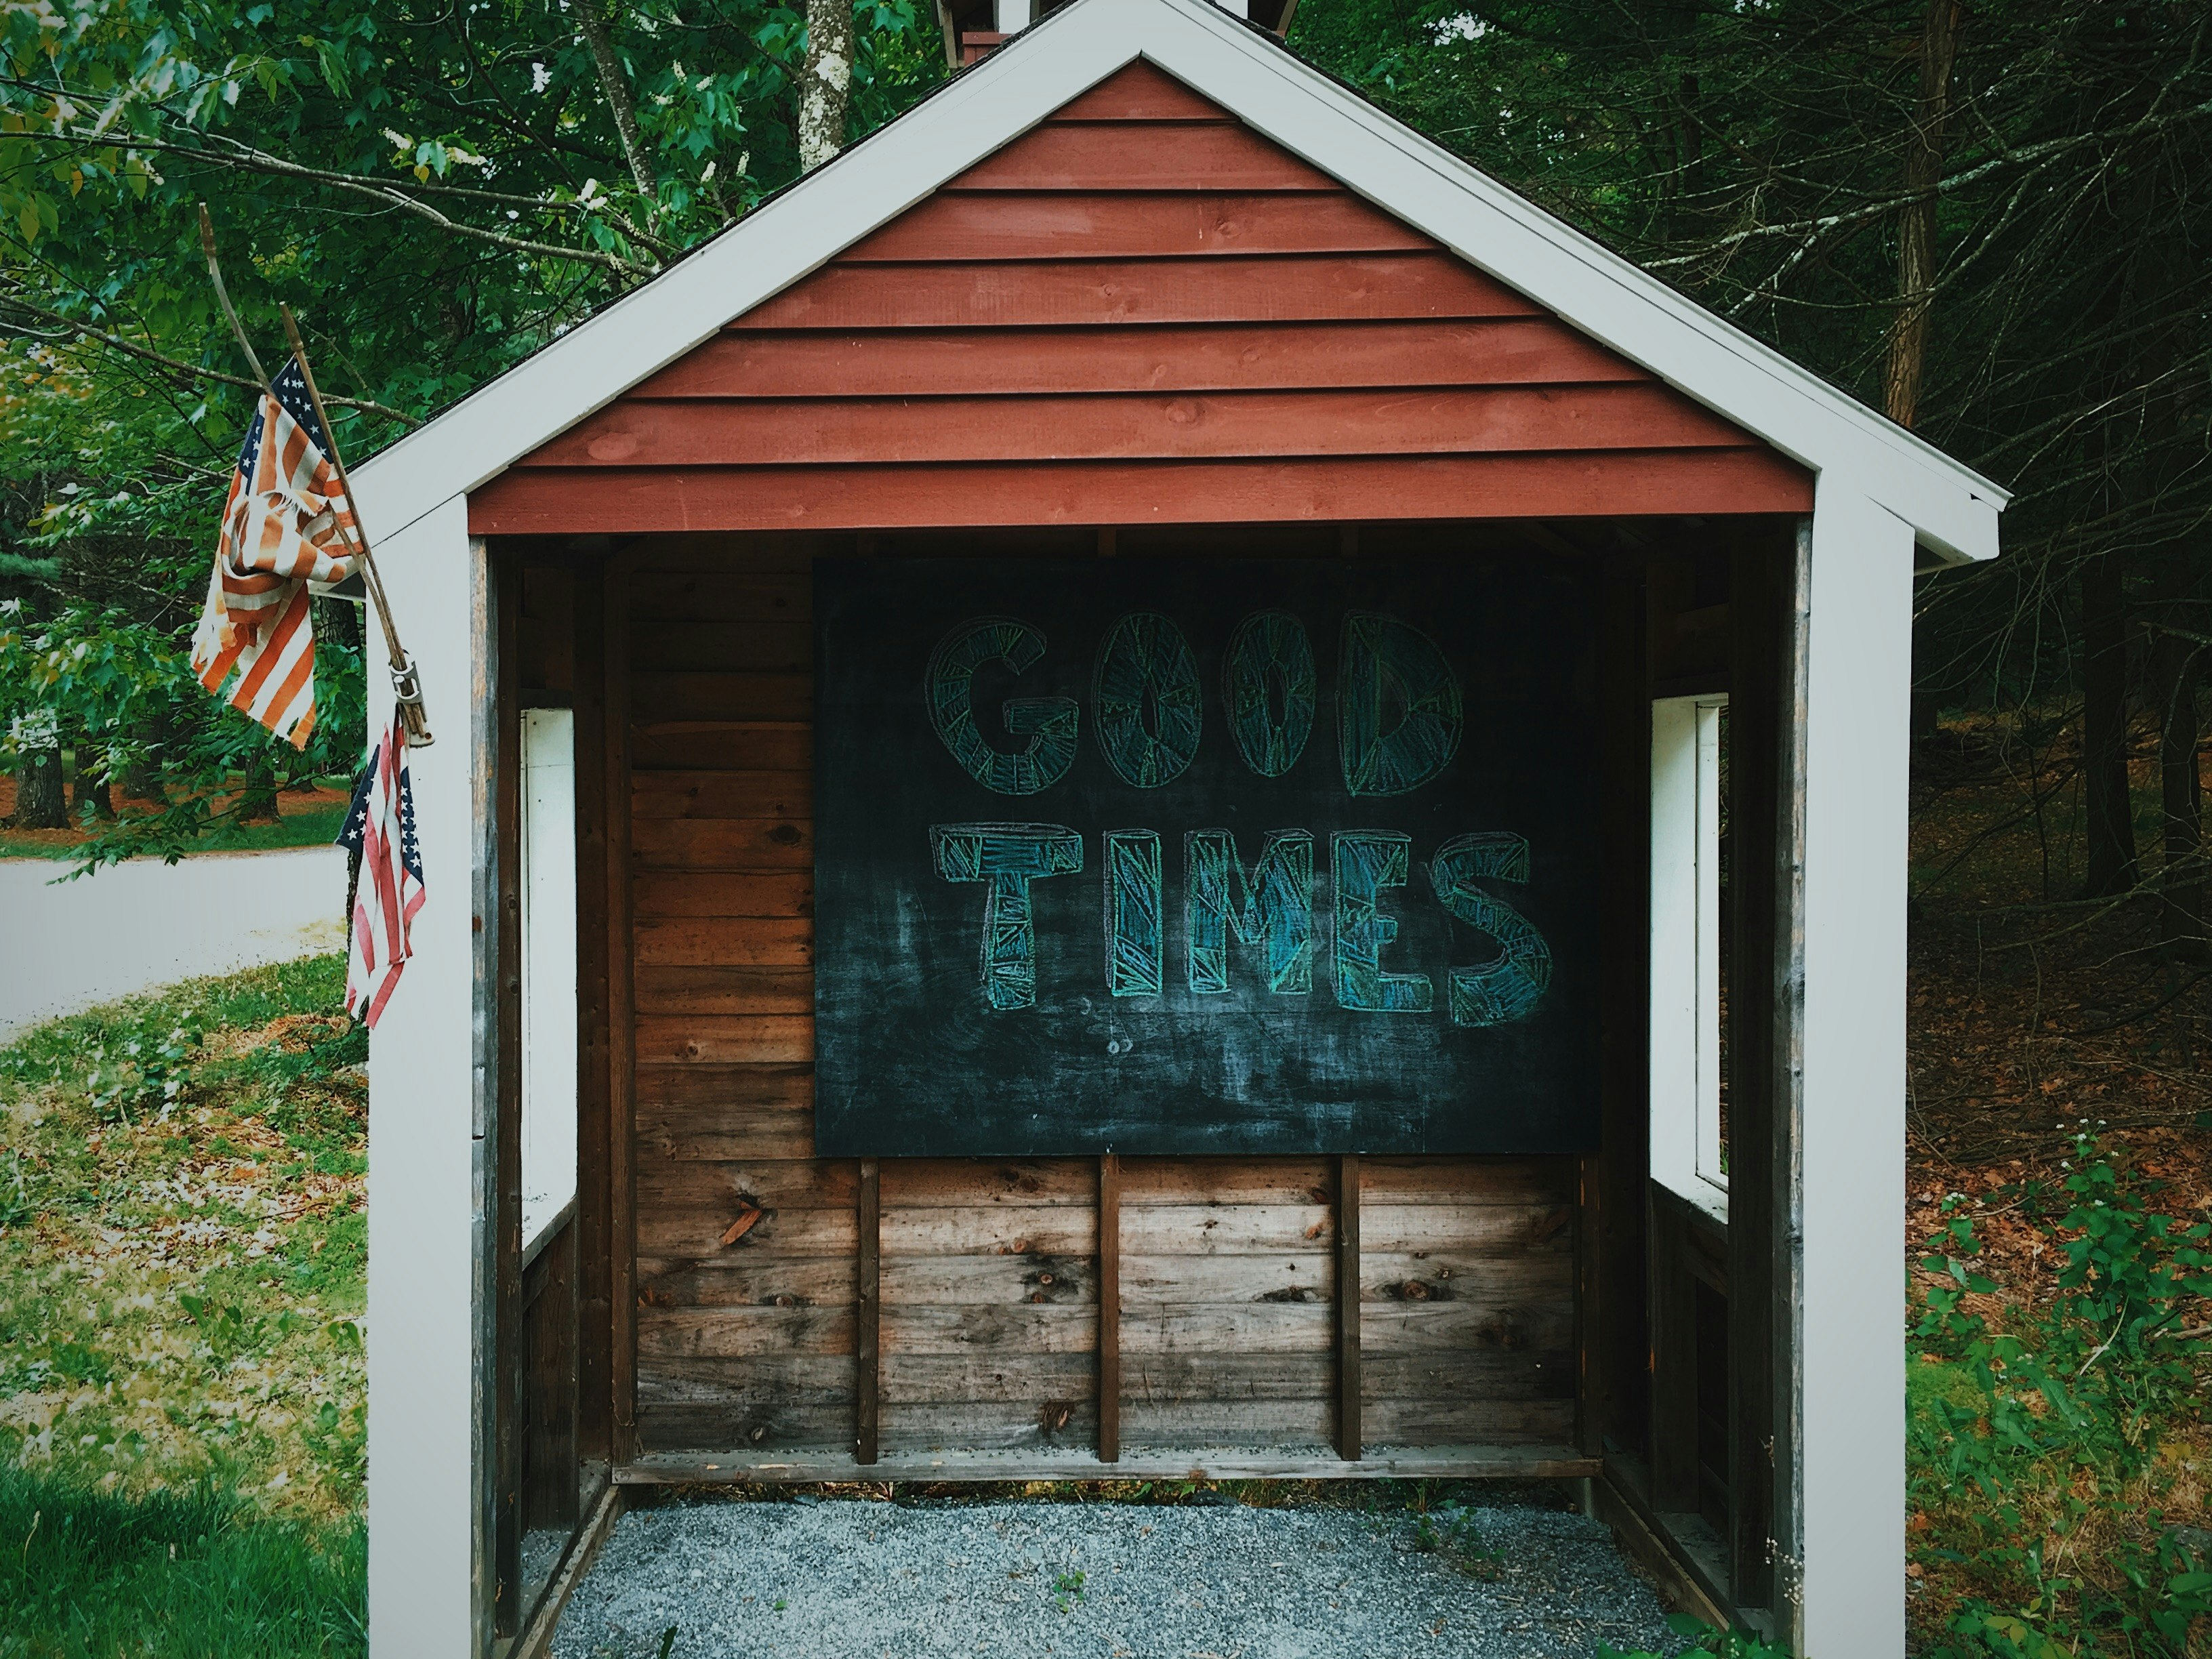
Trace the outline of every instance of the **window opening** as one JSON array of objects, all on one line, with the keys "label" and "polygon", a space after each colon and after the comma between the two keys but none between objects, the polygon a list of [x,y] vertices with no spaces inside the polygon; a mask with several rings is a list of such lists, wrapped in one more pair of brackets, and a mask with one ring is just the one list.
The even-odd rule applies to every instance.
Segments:
[{"label": "window opening", "polygon": [[1726,1058],[1727,872],[1726,695],[1718,693],[1656,700],[1653,704],[1650,1006],[1651,1167],[1654,1179],[1724,1222],[1727,1215]]},{"label": "window opening", "polygon": [[575,1194],[577,1167],[577,978],[574,722],[572,711],[562,708],[521,710],[521,999],[522,1002],[521,1133],[524,1255],[527,1256],[541,1236],[561,1218]]}]

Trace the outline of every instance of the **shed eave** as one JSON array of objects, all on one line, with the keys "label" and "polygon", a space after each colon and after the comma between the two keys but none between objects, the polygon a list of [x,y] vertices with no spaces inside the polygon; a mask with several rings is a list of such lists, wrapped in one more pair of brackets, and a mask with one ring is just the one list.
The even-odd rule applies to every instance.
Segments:
[{"label": "shed eave", "polygon": [[727,322],[799,280],[1137,58],[1145,58],[1376,204],[1817,474],[1835,474],[1913,528],[1919,543],[1947,563],[1986,560],[1997,551],[1997,519],[2010,494],[1431,143],[1207,0],[1075,0],[917,106],[357,469],[355,477],[367,520],[385,536],[471,489],[712,337]]}]

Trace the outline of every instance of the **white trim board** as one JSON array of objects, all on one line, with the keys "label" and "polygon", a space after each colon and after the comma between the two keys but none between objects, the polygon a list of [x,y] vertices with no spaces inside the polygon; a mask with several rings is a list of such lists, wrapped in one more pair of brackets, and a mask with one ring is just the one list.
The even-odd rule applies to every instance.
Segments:
[{"label": "white trim board", "polygon": [[670,268],[367,463],[354,475],[365,520],[386,538],[489,478],[710,337],[726,323],[781,292],[1136,58],[1144,58],[1389,213],[1816,472],[1844,471],[1946,561],[1993,557],[2007,492],[1470,167],[1297,59],[1270,35],[1205,0],[1073,0],[908,112]]}]

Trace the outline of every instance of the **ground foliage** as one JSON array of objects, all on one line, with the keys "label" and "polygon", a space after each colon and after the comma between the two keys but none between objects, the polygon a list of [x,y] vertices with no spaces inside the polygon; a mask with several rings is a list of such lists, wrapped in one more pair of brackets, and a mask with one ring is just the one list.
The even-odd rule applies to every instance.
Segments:
[{"label": "ground foliage", "polygon": [[0,1656],[359,1652],[364,1547],[359,1516],[365,1473],[366,1047],[362,1029],[323,1012],[337,1003],[343,962],[330,957],[183,986],[41,1026],[0,1052]]},{"label": "ground foliage", "polygon": [[0,1054],[0,1444],[7,1461],[112,1491],[175,1490],[206,1478],[313,1519],[348,1516],[358,1500],[365,1440],[362,1403],[366,1091],[361,1030],[320,1010],[335,1004],[343,963],[331,957],[192,985],[44,1025]]},{"label": "ground foliage", "polygon": [[[2142,894],[2081,902],[2078,726],[2045,712],[1953,714],[1920,740],[1916,758],[1910,1004],[1908,1255],[1915,1322],[1910,1364],[1911,1617],[1919,1650],[1931,1656],[2191,1655],[2212,1639],[2212,1012],[2204,965],[2163,938],[2158,901]],[[2140,732],[2133,767],[2135,812],[2147,824],[2160,811],[2157,768]]]},{"label": "ground foliage", "polygon": [[367,1652],[361,1621],[366,1577],[366,1530],[356,1522],[326,1527],[267,1515],[210,1484],[132,1498],[19,1468],[0,1468],[0,1538],[15,1546],[0,1557],[0,1659],[325,1659]]}]

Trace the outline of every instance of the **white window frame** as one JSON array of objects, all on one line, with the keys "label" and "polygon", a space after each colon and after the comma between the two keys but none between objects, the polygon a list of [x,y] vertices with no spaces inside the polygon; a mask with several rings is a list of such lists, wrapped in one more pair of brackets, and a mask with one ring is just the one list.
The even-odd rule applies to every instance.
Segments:
[{"label": "white window frame", "polygon": [[577,1176],[578,1048],[577,908],[574,784],[575,751],[573,710],[558,707],[520,710],[521,779],[521,1142],[524,1255],[526,1259],[541,1237],[562,1217],[575,1195]]},{"label": "white window frame", "polygon": [[1656,699],[1652,704],[1650,1016],[1651,1178],[1725,1224],[1728,1215],[1728,1182],[1723,1166],[1720,1125],[1720,927],[1721,714],[1729,700],[1724,692]]}]

